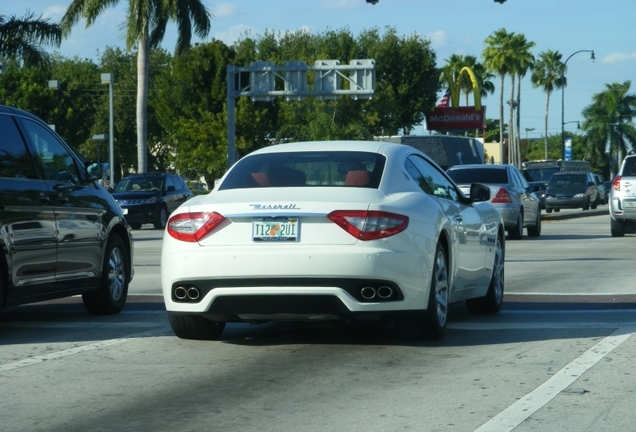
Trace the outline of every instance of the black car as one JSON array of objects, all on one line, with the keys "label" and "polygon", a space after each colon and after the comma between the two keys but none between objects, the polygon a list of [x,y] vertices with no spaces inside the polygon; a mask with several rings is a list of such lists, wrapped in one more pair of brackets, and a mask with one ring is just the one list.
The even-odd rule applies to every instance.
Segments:
[{"label": "black car", "polygon": [[171,173],[148,173],[144,174],[132,174],[119,181],[111,193],[124,212],[126,219],[133,229],[140,229],[142,224],[152,223],[155,229],[164,229],[169,216],[176,208],[193,196],[193,195],[181,176]]},{"label": "black car", "polygon": [[133,239],[128,225],[120,208],[109,193],[98,183],[102,170],[99,164],[84,164],[79,156],[44,122],[35,116],[18,109],[0,105],[0,308],[81,294],[87,311],[96,314],[112,314],[120,312],[126,301],[129,283],[132,279]]},{"label": "black car", "polygon": [[596,209],[598,200],[598,192],[595,180],[591,172],[585,172],[567,171],[553,174],[548,184],[545,194],[545,209],[547,213],[558,212],[562,208],[582,208],[583,210]]}]

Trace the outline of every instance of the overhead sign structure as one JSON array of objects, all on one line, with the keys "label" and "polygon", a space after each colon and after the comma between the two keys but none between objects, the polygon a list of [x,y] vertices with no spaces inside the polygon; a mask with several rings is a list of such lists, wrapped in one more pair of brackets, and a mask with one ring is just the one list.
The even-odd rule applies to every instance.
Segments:
[{"label": "overhead sign structure", "polygon": [[[341,65],[338,60],[316,60],[312,66],[303,61],[286,61],[283,66],[277,66],[272,62],[260,61],[251,63],[249,67],[227,66],[227,102],[228,118],[227,129],[228,151],[228,168],[235,163],[237,156],[235,146],[235,100],[241,96],[250,97],[252,101],[271,101],[278,96],[285,97],[289,101],[299,101],[311,96],[321,100],[332,100],[342,95],[348,95],[353,99],[369,99],[373,96],[375,87],[375,61],[371,59],[358,59],[350,61],[349,65]],[[311,73],[313,77],[312,85],[308,85],[308,77]]]}]

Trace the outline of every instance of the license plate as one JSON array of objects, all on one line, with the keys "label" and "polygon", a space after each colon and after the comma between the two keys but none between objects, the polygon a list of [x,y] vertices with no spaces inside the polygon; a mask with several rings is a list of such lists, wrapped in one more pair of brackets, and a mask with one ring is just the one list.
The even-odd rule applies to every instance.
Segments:
[{"label": "license plate", "polygon": [[623,205],[624,205],[625,208],[636,208],[636,201],[624,201]]},{"label": "license plate", "polygon": [[300,222],[298,218],[279,217],[277,218],[261,218],[253,219],[252,224],[252,237],[253,241],[299,241],[299,236]]}]

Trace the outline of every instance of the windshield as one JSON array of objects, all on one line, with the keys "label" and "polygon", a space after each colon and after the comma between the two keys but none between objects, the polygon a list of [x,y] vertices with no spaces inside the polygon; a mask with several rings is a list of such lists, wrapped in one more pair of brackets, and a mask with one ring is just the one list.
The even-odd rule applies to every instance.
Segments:
[{"label": "windshield", "polygon": [[316,152],[293,152],[260,154],[246,157],[237,162],[219,188],[219,190],[242,188],[282,187],[311,187],[322,186],[378,188],[385,162],[385,156],[375,153],[347,151],[337,152],[330,151],[326,152],[314,151]]},{"label": "windshield", "polygon": [[509,183],[506,169],[496,168],[462,168],[460,169],[451,169],[446,173],[458,184],[468,184],[476,182],[488,184],[505,184]]},{"label": "windshield", "polygon": [[158,191],[162,190],[162,186],[163,180],[161,177],[136,177],[132,178],[124,178],[118,183],[113,191],[114,193],[119,192],[141,192]]},{"label": "windshield", "polygon": [[557,167],[551,167],[549,168],[536,168],[524,169],[522,172],[527,181],[549,181],[553,174],[561,170]]}]

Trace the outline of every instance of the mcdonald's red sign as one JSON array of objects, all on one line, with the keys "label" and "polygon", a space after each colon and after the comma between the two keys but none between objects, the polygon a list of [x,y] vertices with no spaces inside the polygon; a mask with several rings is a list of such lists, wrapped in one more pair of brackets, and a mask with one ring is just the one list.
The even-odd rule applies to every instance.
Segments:
[{"label": "mcdonald's red sign", "polygon": [[426,115],[427,130],[435,130],[439,131],[446,130],[471,129],[483,129],[485,120],[485,106],[481,106],[479,110],[474,107],[468,106],[455,108],[443,107],[435,107],[434,110]]}]

